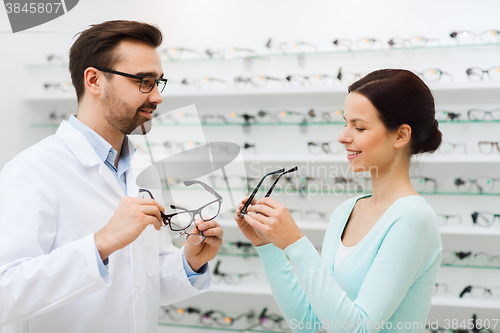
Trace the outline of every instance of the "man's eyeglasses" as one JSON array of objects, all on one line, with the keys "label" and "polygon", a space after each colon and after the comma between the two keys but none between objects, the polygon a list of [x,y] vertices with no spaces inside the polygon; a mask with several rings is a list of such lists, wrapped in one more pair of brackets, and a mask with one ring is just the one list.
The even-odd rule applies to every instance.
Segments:
[{"label": "man's eyeglasses", "polygon": [[140,81],[139,91],[143,93],[150,93],[153,89],[156,84],[160,93],[162,93],[167,83],[167,79],[162,78],[158,79],[151,77],[147,77],[130,74],[105,68],[97,67],[93,67],[100,71],[112,74],[114,74],[130,78],[135,79]]},{"label": "man's eyeglasses", "polygon": [[[200,181],[194,180],[189,181],[184,181],[183,184],[187,186],[198,184],[205,188],[210,193],[216,197],[216,200],[210,202],[194,210],[189,210],[185,208],[173,205],[170,205],[170,208],[181,211],[173,214],[165,214],[160,211],[164,225],[169,227],[173,232],[179,232],[179,237],[186,234],[186,243],[193,245],[197,245],[206,240],[206,238],[201,230],[194,224],[200,234],[188,233],[186,231],[195,221],[195,216],[198,214],[203,221],[208,221],[212,220],[218,216],[223,199],[218,193],[206,184]],[[150,191],[146,189],[140,189],[138,193],[143,193],[150,198],[154,200],[154,198]]]},{"label": "man's eyeglasses", "polygon": [[285,171],[285,169],[280,169],[276,171],[266,174],[260,181],[243,207],[241,210],[241,215],[246,215],[247,213],[248,206],[250,205],[252,201],[266,177],[276,174],[280,174],[273,183],[271,187],[265,196],[265,197],[269,197],[277,184],[280,178],[284,175],[298,170],[297,166]]}]

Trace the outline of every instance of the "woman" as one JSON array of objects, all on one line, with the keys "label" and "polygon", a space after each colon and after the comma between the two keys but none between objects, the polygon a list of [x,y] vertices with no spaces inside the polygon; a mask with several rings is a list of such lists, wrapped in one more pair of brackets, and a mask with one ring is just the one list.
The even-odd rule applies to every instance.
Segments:
[{"label": "woman", "polygon": [[235,219],[243,233],[258,249],[275,298],[290,327],[296,332],[316,332],[319,328],[339,332],[423,332],[426,322],[434,285],[440,265],[442,249],[436,215],[425,199],[421,198],[409,182],[410,155],[435,151],[441,143],[441,136],[435,116],[434,99],[428,87],[414,74],[405,70],[386,69],[373,72],[351,85],[345,102],[344,115],[347,125],[337,140],[345,146],[350,169],[356,172],[370,170],[373,193],[347,200],[334,211],[324,238],[321,258],[311,242],[304,236],[285,207],[270,197],[252,201],[248,215],[240,215],[245,199],[239,207]]}]

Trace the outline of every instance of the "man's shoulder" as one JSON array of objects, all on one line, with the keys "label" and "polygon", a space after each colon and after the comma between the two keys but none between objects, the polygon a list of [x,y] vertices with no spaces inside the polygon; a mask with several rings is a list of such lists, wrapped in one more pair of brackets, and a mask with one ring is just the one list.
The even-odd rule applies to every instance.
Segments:
[{"label": "man's shoulder", "polygon": [[51,161],[62,153],[66,150],[69,151],[63,141],[58,135],[54,134],[42,140],[30,147],[22,151],[13,158],[11,162],[29,162],[37,164]]}]

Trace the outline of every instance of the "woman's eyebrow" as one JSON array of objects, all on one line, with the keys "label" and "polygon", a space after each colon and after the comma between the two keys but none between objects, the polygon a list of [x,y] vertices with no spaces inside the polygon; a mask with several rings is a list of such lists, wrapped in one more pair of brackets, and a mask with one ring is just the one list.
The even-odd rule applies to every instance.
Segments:
[{"label": "woman's eyebrow", "polygon": [[[368,122],[360,118],[354,118],[349,121],[352,123],[353,123],[357,121],[364,122],[364,123],[368,123]],[[347,121],[343,115],[344,120],[346,120],[346,123]]]}]

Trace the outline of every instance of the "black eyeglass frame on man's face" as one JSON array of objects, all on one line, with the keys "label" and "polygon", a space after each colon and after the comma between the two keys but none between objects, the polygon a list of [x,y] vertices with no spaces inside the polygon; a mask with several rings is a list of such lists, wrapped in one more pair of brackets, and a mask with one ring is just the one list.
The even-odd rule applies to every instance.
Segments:
[{"label": "black eyeglass frame on man's face", "polygon": [[[99,71],[122,76],[138,80],[140,81],[139,91],[143,93],[149,93],[153,90],[155,85],[158,87],[159,93],[162,93],[168,81],[167,79],[163,78],[157,79],[153,77],[135,75],[114,70],[106,68],[98,67],[94,67]],[[150,80],[154,80],[154,82],[147,82]]]}]

